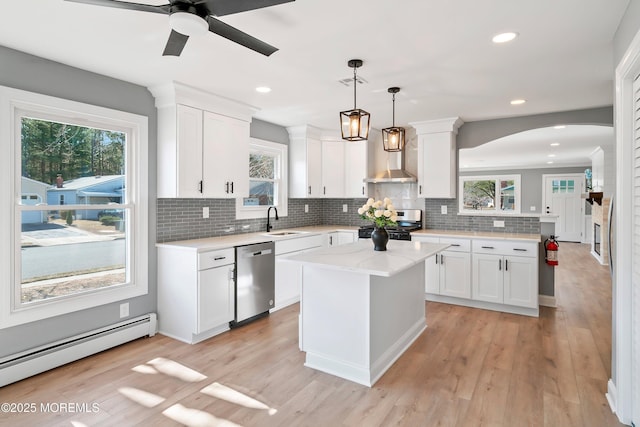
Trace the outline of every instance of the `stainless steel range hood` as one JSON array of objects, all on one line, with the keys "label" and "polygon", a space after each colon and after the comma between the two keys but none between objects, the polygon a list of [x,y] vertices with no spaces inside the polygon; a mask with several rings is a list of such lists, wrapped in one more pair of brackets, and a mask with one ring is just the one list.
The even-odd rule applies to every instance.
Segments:
[{"label": "stainless steel range hood", "polygon": [[[379,170],[372,176],[364,179],[364,182],[371,183],[413,183],[417,182],[417,178],[405,170],[405,154],[407,147],[404,148],[406,149],[399,153],[389,153],[379,149],[380,155],[387,155],[386,162],[386,168]],[[378,165],[382,162],[378,161]]]}]

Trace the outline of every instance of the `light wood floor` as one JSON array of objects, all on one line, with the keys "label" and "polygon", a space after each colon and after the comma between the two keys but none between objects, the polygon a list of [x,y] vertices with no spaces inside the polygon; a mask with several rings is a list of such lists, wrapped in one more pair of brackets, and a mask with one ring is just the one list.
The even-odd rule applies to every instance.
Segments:
[{"label": "light wood floor", "polygon": [[[0,413],[0,426],[173,426],[177,425],[306,426],[588,426],[600,427],[621,425],[610,411],[604,395],[611,367],[611,286],[607,266],[600,266],[589,254],[588,245],[562,243],[556,275],[557,309],[542,308],[539,319],[435,303],[427,303],[427,330],[371,389],[304,367],[304,354],[298,350],[297,304],[266,318],[191,347],[160,335],[136,341],[0,389],[0,402],[37,403],[38,413],[20,415]],[[97,403],[97,413],[42,413],[40,403],[66,403],[83,404]]]}]

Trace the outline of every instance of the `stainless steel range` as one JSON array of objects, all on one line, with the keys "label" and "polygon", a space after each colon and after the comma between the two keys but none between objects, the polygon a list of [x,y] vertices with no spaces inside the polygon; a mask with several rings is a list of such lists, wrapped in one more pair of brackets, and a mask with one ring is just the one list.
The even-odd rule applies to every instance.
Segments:
[{"label": "stainless steel range", "polygon": [[[385,227],[389,235],[389,238],[395,240],[401,240],[410,241],[411,237],[410,232],[416,230],[422,229],[422,210],[418,209],[406,209],[404,210],[398,210],[398,215],[397,226],[393,227]],[[370,238],[374,227],[373,225],[369,225],[365,226],[361,226],[358,232],[358,238]]]}]

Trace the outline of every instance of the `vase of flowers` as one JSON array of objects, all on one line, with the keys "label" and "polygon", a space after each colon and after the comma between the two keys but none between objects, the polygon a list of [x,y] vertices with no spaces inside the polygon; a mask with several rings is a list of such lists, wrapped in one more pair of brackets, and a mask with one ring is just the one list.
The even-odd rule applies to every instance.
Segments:
[{"label": "vase of flowers", "polygon": [[362,219],[370,221],[374,223],[374,229],[371,236],[375,251],[386,251],[386,246],[389,239],[389,235],[385,229],[386,226],[393,226],[397,225],[397,212],[390,199],[385,197],[383,200],[376,200],[370,197],[362,207],[358,209],[358,213]]}]

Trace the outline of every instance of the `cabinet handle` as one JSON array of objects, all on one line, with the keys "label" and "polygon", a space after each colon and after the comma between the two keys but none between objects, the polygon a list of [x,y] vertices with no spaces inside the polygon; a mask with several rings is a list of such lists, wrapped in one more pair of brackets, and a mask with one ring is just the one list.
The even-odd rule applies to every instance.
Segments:
[{"label": "cabinet handle", "polygon": [[225,184],[225,193],[227,193],[228,195],[229,191],[229,183],[228,180]]},{"label": "cabinet handle", "polygon": [[365,188],[363,185],[362,190],[362,195],[366,194],[365,193]]},{"label": "cabinet handle", "polygon": [[333,245],[332,236],[329,236],[329,245]]},{"label": "cabinet handle", "polygon": [[500,259],[499,261],[498,270],[501,271],[502,269],[502,260]]},{"label": "cabinet handle", "polygon": [[419,194],[422,194],[422,185],[419,185]]},{"label": "cabinet handle", "polygon": [[233,195],[234,191],[234,182],[231,182],[231,192]]},{"label": "cabinet handle", "polygon": [[515,248],[512,250],[517,251],[521,251],[526,252],[527,250],[528,249]]},{"label": "cabinet handle", "polygon": [[505,259],[505,271],[508,271],[508,260]]},{"label": "cabinet handle", "polygon": [[216,261],[226,259],[226,256],[216,256],[218,257],[214,257],[215,262]]},{"label": "cabinet handle", "polygon": [[311,186],[309,186],[308,189],[308,194],[311,195]]},{"label": "cabinet handle", "polygon": [[198,191],[201,193],[203,193],[203,182],[202,179],[199,183],[198,187]]},{"label": "cabinet handle", "polygon": [[460,244],[452,244],[449,246],[456,247],[460,247]]},{"label": "cabinet handle", "polygon": [[323,187],[323,194],[327,195],[326,194],[326,187]]},{"label": "cabinet handle", "polygon": [[435,259],[435,263],[437,266],[438,262],[438,254],[436,254]]},{"label": "cabinet handle", "polygon": [[442,264],[444,264],[444,257],[442,253],[440,256],[441,265]]},{"label": "cabinet handle", "polygon": [[481,246],[481,248],[486,249],[494,249],[494,247],[492,246]]}]

